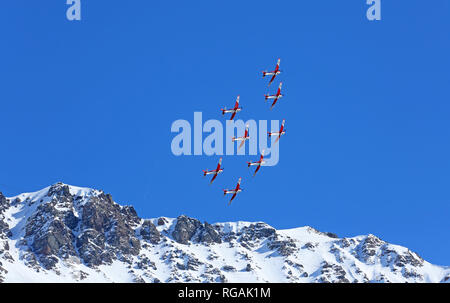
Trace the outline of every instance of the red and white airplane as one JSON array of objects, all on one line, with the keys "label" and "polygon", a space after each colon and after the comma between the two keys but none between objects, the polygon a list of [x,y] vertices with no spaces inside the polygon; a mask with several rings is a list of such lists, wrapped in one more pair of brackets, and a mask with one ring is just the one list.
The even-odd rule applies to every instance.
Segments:
[{"label": "red and white airplane", "polygon": [[239,149],[244,145],[245,141],[249,140],[250,138],[248,134],[248,130],[249,126],[247,123],[246,127],[245,132],[243,137],[232,137],[232,142],[238,141],[242,141],[238,148]]},{"label": "red and white airplane", "polygon": [[269,82],[268,87],[274,81],[275,77],[281,73],[281,70],[279,69],[280,63],[280,59],[278,59],[277,64],[275,70],[271,72],[263,71],[263,77],[267,76],[272,75],[272,77],[270,81]]},{"label": "red and white airplane", "polygon": [[212,170],[203,170],[204,176],[211,175],[212,173],[213,177],[210,182],[211,184],[214,181],[218,174],[223,172],[223,168],[221,168],[222,158],[220,158],[216,169]]},{"label": "red and white airplane", "polygon": [[239,178],[238,182],[235,189],[233,190],[224,189],[224,197],[227,194],[233,194],[233,195],[230,200],[228,204],[229,205],[230,205],[232,201],[236,196],[239,193],[243,190],[240,186],[241,180],[243,178]]},{"label": "red and white airplane", "polygon": [[227,108],[221,109],[223,116],[226,113],[232,113],[230,120],[233,120],[237,112],[241,111],[242,109],[242,107],[239,107],[239,102],[240,96],[237,96],[237,97],[234,108],[232,109],[225,109]]},{"label": "red and white airplane", "polygon": [[263,164],[265,164],[265,161],[263,160],[264,156],[264,149],[261,153],[260,160],[258,161],[251,162],[247,162],[249,168],[256,165],[257,167],[253,175],[254,177],[258,171]]},{"label": "red and white airplane", "polygon": [[268,132],[268,136],[270,137],[273,136],[277,136],[277,140],[276,138],[275,143],[280,139],[281,135],[284,135],[285,133],[284,125],[285,123],[285,119],[283,119],[282,122],[279,132]]},{"label": "red and white airplane", "polygon": [[283,94],[281,94],[282,82],[279,85],[277,92],[275,95],[265,95],[264,94],[266,102],[269,99],[274,99],[273,103],[272,104],[270,109],[272,109],[278,100],[279,99],[283,97]]}]

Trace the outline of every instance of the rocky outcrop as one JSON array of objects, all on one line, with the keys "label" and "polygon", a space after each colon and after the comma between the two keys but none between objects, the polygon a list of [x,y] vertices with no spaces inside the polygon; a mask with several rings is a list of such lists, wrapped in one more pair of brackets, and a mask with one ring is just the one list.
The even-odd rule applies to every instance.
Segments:
[{"label": "rocky outcrop", "polygon": [[219,234],[210,223],[205,222],[202,226],[199,232],[197,240],[198,242],[207,243],[223,243]]},{"label": "rocky outcrop", "polygon": [[80,206],[81,218],[79,225],[80,235],[78,236],[77,247],[82,252],[81,256],[84,262],[94,265],[98,265],[103,263],[108,264],[115,258],[126,258],[126,255],[138,255],[140,250],[140,243],[134,232],[134,227],[138,224],[140,220],[132,207],[122,208],[116,203],[112,199],[111,195],[102,193],[97,196],[92,197],[84,204]]},{"label": "rocky outcrop", "polygon": [[376,258],[375,257],[380,247],[386,243],[377,237],[371,234],[370,234],[356,247],[355,254],[356,252],[356,257],[361,261],[367,264],[374,264]]},{"label": "rocky outcrop", "polygon": [[7,270],[6,270],[2,267],[2,263],[0,261],[0,283],[4,282],[4,275],[6,275],[8,273]]},{"label": "rocky outcrop", "polygon": [[249,241],[267,238],[274,236],[276,232],[276,230],[265,223],[259,222],[258,223],[252,224],[242,229],[240,241]]},{"label": "rocky outcrop", "polygon": [[103,264],[111,264],[113,260],[113,256],[110,251],[106,250],[106,241],[104,233],[101,233],[93,229],[88,229],[79,235],[76,240],[76,246],[78,250],[80,259],[87,265],[90,267],[94,267]]},{"label": "rocky outcrop", "polygon": [[172,236],[176,242],[183,244],[188,244],[191,239],[202,225],[200,221],[199,220],[190,218],[184,215],[182,215],[177,218],[177,222],[174,229],[172,233]]},{"label": "rocky outcrop", "polygon": [[396,259],[395,260],[395,265],[399,267],[403,267],[407,265],[410,265],[414,267],[419,267],[423,266],[424,260],[418,255],[408,250],[405,253],[397,255]]},{"label": "rocky outcrop", "polygon": [[[75,237],[72,230],[69,226],[73,226],[72,221],[74,216],[72,208],[73,203],[73,199],[68,191],[64,191],[64,187],[56,185],[49,189],[48,197],[52,197],[50,202],[39,205],[33,215],[29,217],[26,226],[25,238],[30,245],[31,250],[42,264],[44,268],[49,269],[53,267],[57,262],[58,258],[67,259],[68,257],[77,255],[74,245]],[[54,194],[50,195],[51,191]]]},{"label": "rocky outcrop", "polygon": [[212,225],[206,222],[203,224],[198,220],[182,215],[177,218],[176,224],[172,233],[172,237],[179,243],[183,244],[187,244],[191,241],[203,243],[207,244],[214,243],[222,243],[221,237]]},{"label": "rocky outcrop", "polygon": [[[10,231],[8,223],[6,222],[6,218],[4,214],[5,210],[7,210],[10,206],[9,200],[0,192],[0,260],[2,259],[9,261],[14,261],[8,251],[10,248],[8,240],[12,235],[12,232]],[[2,262],[0,261],[0,283],[4,281],[4,276],[9,272],[4,268],[2,266]]]},{"label": "rocky outcrop", "polygon": [[[384,266],[394,268],[392,267],[402,268],[408,265],[415,267],[419,267],[423,266],[424,260],[418,255],[408,250],[400,253],[392,248],[389,244],[385,242],[373,235],[369,234],[355,247],[353,254],[362,262],[369,264],[373,264],[380,262]],[[404,272],[407,277],[415,274],[409,272]],[[347,245],[351,245],[348,242]]]},{"label": "rocky outcrop", "polygon": [[331,238],[333,238],[337,239],[338,237],[335,233],[329,232],[324,232],[324,234]]},{"label": "rocky outcrop", "polygon": [[0,192],[0,213],[1,213],[9,207],[9,202],[3,194],[4,193]]},{"label": "rocky outcrop", "polygon": [[[73,243],[74,243],[75,238],[71,230],[64,225],[62,221],[55,217],[50,218],[47,224],[45,214],[49,214],[44,212],[34,217],[36,224],[32,229],[28,224],[27,229],[27,235],[31,241],[31,248],[38,257],[40,262],[43,264],[44,268],[49,269],[54,266],[59,258],[66,259],[71,256],[75,256],[76,254]],[[31,230],[36,232],[32,233],[31,234]]]},{"label": "rocky outcrop", "polygon": [[[332,283],[404,281],[411,282],[450,282],[450,269],[429,264],[418,255],[403,247],[392,245],[372,235],[340,239],[335,234],[320,232],[311,227],[304,227],[292,230],[278,231],[264,222],[235,222],[211,224],[183,215],[175,219],[162,217],[143,221],[132,206],[121,206],[114,201],[112,196],[101,191],[72,187],[58,182],[46,190],[7,199],[0,192],[0,282],[8,281],[8,277],[26,276],[25,270],[34,272],[29,276],[37,277],[42,272],[43,280],[60,275],[69,280],[79,281],[84,280],[142,282],[232,282],[236,279],[252,282],[328,282]],[[16,269],[20,268],[21,274],[13,273]],[[15,262],[22,263],[18,268]]]},{"label": "rocky outcrop", "polygon": [[134,228],[141,220],[132,207],[122,207],[115,203],[110,195],[102,193],[86,198],[71,195],[69,186],[58,183],[49,188],[47,195],[51,201],[38,206],[34,214],[27,220],[25,237],[30,244],[31,250],[46,269],[54,267],[58,259],[67,259],[71,257],[78,257],[86,264],[91,267],[103,264],[110,264],[115,258],[126,259],[128,255],[138,255],[140,250],[140,243],[134,232]]},{"label": "rocky outcrop", "polygon": [[10,230],[9,227],[9,226],[5,220],[5,217],[3,213],[5,210],[9,208],[10,204],[8,200],[0,191],[0,238],[10,237],[12,235]]},{"label": "rocky outcrop", "polygon": [[278,237],[274,237],[272,238],[271,238],[268,244],[268,248],[272,250],[276,250],[281,256],[285,256],[286,257],[291,255],[294,251],[298,250],[298,249],[295,243],[292,239],[278,239]]},{"label": "rocky outcrop", "polygon": [[145,220],[141,227],[140,234],[143,239],[153,244],[156,244],[160,242],[161,236],[161,235],[154,224],[149,220]]},{"label": "rocky outcrop", "polygon": [[350,281],[347,277],[347,273],[346,272],[343,268],[342,266],[335,264],[330,264],[327,262],[323,262],[322,267],[320,271],[320,276],[317,280],[317,282],[328,283],[350,283]]}]

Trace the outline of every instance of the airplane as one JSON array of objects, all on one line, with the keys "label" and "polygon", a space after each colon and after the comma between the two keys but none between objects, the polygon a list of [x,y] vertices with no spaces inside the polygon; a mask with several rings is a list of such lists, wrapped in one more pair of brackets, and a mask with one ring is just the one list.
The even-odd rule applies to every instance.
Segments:
[{"label": "airplane", "polygon": [[223,116],[226,113],[232,113],[230,120],[233,120],[237,112],[241,111],[242,109],[242,107],[239,107],[239,102],[240,96],[237,96],[237,97],[234,108],[232,109],[225,109],[227,108],[221,109]]},{"label": "airplane", "polygon": [[242,141],[238,148],[239,149],[244,145],[245,141],[249,140],[251,138],[248,135],[248,130],[249,126],[247,123],[246,127],[245,132],[243,137],[232,137],[232,142],[238,141]]},{"label": "airplane", "polygon": [[214,181],[218,174],[223,172],[223,168],[221,168],[222,158],[220,158],[216,169],[212,170],[203,170],[204,176],[206,176],[212,174],[214,175],[210,182],[210,184]]},{"label": "airplane", "polygon": [[268,136],[270,137],[273,136],[277,136],[277,140],[276,138],[275,143],[280,139],[281,135],[284,135],[285,133],[284,125],[285,123],[285,119],[283,119],[282,122],[279,132],[268,132]]},{"label": "airplane", "polygon": [[268,87],[272,83],[276,76],[280,74],[281,72],[280,68],[279,70],[280,63],[280,59],[278,59],[277,64],[275,70],[271,72],[263,71],[263,77],[265,77],[267,75],[272,75],[272,77],[270,81],[269,82]]},{"label": "airplane", "polygon": [[235,189],[233,190],[224,189],[224,197],[227,194],[233,194],[233,195],[230,200],[228,204],[229,205],[230,205],[232,201],[236,196],[239,193],[243,190],[240,186],[241,180],[243,178],[239,178],[238,182]]},{"label": "airplane", "polygon": [[282,81],[278,87],[277,93],[274,95],[264,95],[265,99],[266,97],[266,102],[269,99],[274,99],[271,107],[269,108],[271,109],[275,106],[275,102],[276,104],[278,100],[279,99],[284,96],[283,95],[281,92],[281,87],[283,84],[283,82]]},{"label": "airplane", "polygon": [[261,153],[260,160],[258,161],[251,162],[247,162],[249,168],[251,167],[249,166],[254,166],[256,165],[257,167],[253,175],[254,177],[258,171],[263,164],[265,164],[265,161],[263,161],[264,155],[264,149]]}]

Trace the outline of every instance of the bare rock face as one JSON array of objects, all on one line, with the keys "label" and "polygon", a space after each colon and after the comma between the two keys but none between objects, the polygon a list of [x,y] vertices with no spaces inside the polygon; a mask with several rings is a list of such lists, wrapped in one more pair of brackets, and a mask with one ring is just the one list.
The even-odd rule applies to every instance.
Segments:
[{"label": "bare rock face", "polygon": [[133,225],[139,224],[141,221],[141,220],[138,216],[136,211],[133,206],[130,206],[126,205],[128,206],[123,206],[121,209],[122,215],[123,213],[124,219],[127,223],[128,222]]},{"label": "bare rock face", "polygon": [[102,193],[100,195],[92,197],[89,201],[80,207],[81,217],[81,221],[79,225],[80,234],[77,242],[77,246],[82,253],[83,261],[89,264],[96,265],[104,263],[109,264],[111,260],[122,255],[138,255],[140,250],[140,241],[135,237],[133,226],[137,224],[140,220],[133,209],[129,208],[122,210],[120,206],[113,201],[111,195]]},{"label": "bare rock face", "polygon": [[357,256],[360,260],[361,261],[367,264],[373,264],[373,263],[376,258],[377,251],[386,243],[374,235],[369,234],[357,247],[356,250]]},{"label": "bare rock face", "polygon": [[64,183],[58,182],[50,187],[47,194],[48,197],[56,196],[63,197],[70,197],[71,195],[69,186],[62,184]]},{"label": "bare rock face", "polygon": [[193,219],[188,217],[184,215],[177,217],[177,222],[173,232],[172,231],[172,235],[175,241],[182,244],[188,244],[191,239],[202,225],[197,219]]},{"label": "bare rock face", "polygon": [[0,192],[0,237],[9,237],[11,236],[11,232],[9,229],[9,227],[5,220],[3,213],[8,207],[9,209],[10,204],[9,202],[4,195]]},{"label": "bare rock face", "polygon": [[143,239],[148,241],[153,244],[156,244],[160,242],[161,236],[161,235],[154,224],[149,220],[145,220],[141,227],[140,234]]},{"label": "bare rock face", "polygon": [[135,236],[133,226],[137,225],[140,221],[133,207],[121,207],[113,201],[111,196],[103,193],[87,198],[72,195],[68,186],[58,183],[50,187],[47,196],[52,200],[38,206],[33,215],[27,220],[25,237],[30,244],[31,250],[46,269],[54,267],[58,259],[66,259],[72,257],[78,257],[86,264],[91,267],[103,264],[109,264],[116,258],[124,258],[128,255],[138,255],[140,250],[140,242]]},{"label": "bare rock face", "polygon": [[[12,257],[10,256],[8,252],[10,248],[9,245],[8,240],[12,235],[12,234],[6,221],[5,215],[3,214],[5,210],[9,208],[10,205],[8,200],[4,196],[0,191],[0,259],[11,260],[13,261]],[[0,260],[0,283],[4,281],[4,277],[7,273],[7,270],[2,267],[2,263]]]},{"label": "bare rock face", "polygon": [[318,280],[318,282],[327,283],[350,283],[350,282],[346,277],[346,272],[342,267],[342,266],[335,264],[330,264],[326,262],[322,263],[321,275]]},{"label": "bare rock face", "polygon": [[414,267],[419,267],[423,266],[424,260],[418,255],[408,250],[404,253],[400,253],[390,248],[388,244],[377,237],[373,235],[369,234],[356,247],[355,252],[355,256],[361,261],[367,264],[372,264],[376,261],[380,260],[384,266],[395,266],[401,268],[410,265]]},{"label": "bare rock face", "polygon": [[7,270],[6,270],[2,267],[2,263],[0,261],[0,283],[4,282],[4,275],[6,275],[8,273]]},{"label": "bare rock face", "polygon": [[254,240],[268,238],[273,236],[276,234],[276,230],[265,223],[263,223],[259,222],[243,228],[242,231],[240,241],[252,241]]},{"label": "bare rock face", "polygon": [[[235,278],[264,282],[328,282],[333,283],[402,281],[409,282],[450,282],[450,268],[435,266],[424,261],[420,256],[404,247],[390,244],[372,235],[343,238],[339,238],[334,234],[321,232],[307,226],[293,230],[278,231],[264,222],[232,222],[211,224],[183,215],[175,219],[161,217],[157,219],[144,220],[139,217],[133,207],[120,205],[113,201],[112,196],[103,192],[56,183],[47,190],[22,195],[18,198],[5,198],[0,192],[0,282],[22,277],[27,282],[22,270],[33,272],[30,277],[42,274],[43,279],[50,277],[49,272],[64,276],[65,280],[97,279],[101,282],[124,281],[132,282],[233,282]],[[13,273],[18,267],[21,273]],[[15,266],[16,261],[23,266]]]},{"label": "bare rock face", "polygon": [[106,243],[104,234],[92,229],[93,230],[87,230],[81,234],[76,240],[76,244],[79,254],[80,259],[86,264],[91,267],[94,267],[103,264],[110,264],[113,260],[113,256],[110,252],[106,250]]},{"label": "bare rock face", "polygon": [[75,238],[71,230],[63,224],[59,217],[59,213],[53,213],[48,209],[50,205],[45,205],[48,207],[42,207],[29,223],[27,226],[27,237],[30,239],[32,251],[39,257],[39,261],[44,264],[45,269],[52,268],[56,262],[58,257],[65,259],[76,254],[73,243],[74,243]]},{"label": "bare rock face", "polygon": [[[66,220],[71,221],[74,216],[72,208],[73,203],[73,199],[67,188],[56,185],[51,187],[48,193],[48,197],[52,197],[51,202],[39,205],[34,213],[28,220],[26,226],[25,239],[31,244],[30,247],[33,252],[46,269],[52,268],[57,262],[58,258],[67,259],[68,257],[77,255],[74,245],[75,237],[72,230],[65,224]],[[73,223],[68,225],[73,226]]]},{"label": "bare rock face", "polygon": [[280,255],[285,257],[290,256],[293,252],[297,250],[297,247],[294,242],[290,239],[285,239],[281,240],[277,237],[269,238],[270,242],[268,244],[268,248],[273,250],[277,250]]},{"label": "bare rock face", "polygon": [[449,283],[450,281],[450,274],[446,275],[440,282],[441,283]]},{"label": "bare rock face", "polygon": [[212,225],[206,222],[203,224],[198,220],[183,215],[178,217],[172,236],[176,242],[183,244],[187,244],[191,241],[208,244],[213,243],[221,243],[222,241],[221,237]]},{"label": "bare rock face", "polygon": [[324,232],[324,235],[325,233],[328,237],[333,238],[337,238],[335,239],[339,238],[335,233],[329,232]]},{"label": "bare rock face", "polygon": [[206,243],[223,243],[219,234],[210,223],[205,222],[204,225],[202,225],[198,235],[197,241],[199,242]]},{"label": "bare rock face", "polygon": [[401,254],[397,255],[397,257],[395,261],[395,265],[401,267],[408,265],[411,265],[415,267],[419,267],[423,266],[424,260],[418,255],[408,250],[403,254]]},{"label": "bare rock face", "polygon": [[5,196],[4,196],[1,191],[0,194],[0,212],[2,212],[9,207],[9,203]]},{"label": "bare rock face", "polygon": [[167,222],[168,221],[164,218],[160,217],[159,219],[158,217],[157,224],[158,226],[165,225]]}]

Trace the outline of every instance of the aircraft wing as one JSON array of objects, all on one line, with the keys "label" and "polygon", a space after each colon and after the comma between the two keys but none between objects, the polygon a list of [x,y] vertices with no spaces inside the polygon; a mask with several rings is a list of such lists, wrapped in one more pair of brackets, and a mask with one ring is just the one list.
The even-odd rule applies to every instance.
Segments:
[{"label": "aircraft wing", "polygon": [[242,140],[242,141],[238,148],[239,149],[245,144],[245,140]]},{"label": "aircraft wing", "polygon": [[228,205],[230,205],[233,199],[236,197],[237,193],[234,193],[230,200]]},{"label": "aircraft wing", "polygon": [[271,106],[271,110],[273,108],[276,103],[278,99],[278,97],[276,97],[273,102]]},{"label": "aircraft wing", "polygon": [[281,136],[281,133],[280,133],[274,143],[277,143],[279,140]]},{"label": "aircraft wing", "polygon": [[254,173],[255,176],[256,174],[260,168],[261,167],[261,163],[260,165],[258,165]]},{"label": "aircraft wing", "polygon": [[269,82],[268,86],[270,86],[270,85],[274,80],[276,76],[276,74],[274,74]]},{"label": "aircraft wing", "polygon": [[213,177],[210,182],[211,183],[214,181],[218,174],[219,173],[215,173]]}]

